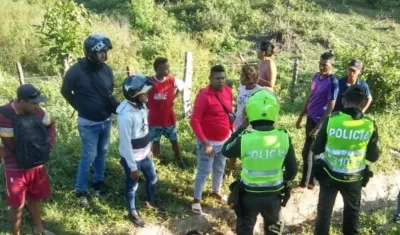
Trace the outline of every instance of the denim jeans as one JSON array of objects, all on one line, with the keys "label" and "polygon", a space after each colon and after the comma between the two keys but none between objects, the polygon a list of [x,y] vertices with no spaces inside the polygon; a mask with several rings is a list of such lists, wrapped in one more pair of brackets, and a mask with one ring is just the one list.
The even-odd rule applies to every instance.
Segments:
[{"label": "denim jeans", "polygon": [[221,151],[222,149],[222,145],[212,146],[215,153],[213,156],[206,156],[204,146],[197,140],[197,147],[198,169],[195,180],[194,195],[194,199],[200,200],[202,195],[206,180],[212,171],[212,191],[215,193],[219,193],[222,185],[223,177],[226,161],[226,157],[222,155]]},{"label": "denim jeans", "polygon": [[110,120],[94,125],[88,126],[84,126],[78,125],[78,129],[80,136],[82,144],[82,156],[79,164],[75,187],[75,192],[82,192],[86,191],[88,183],[89,173],[90,167],[93,163],[94,168],[93,181],[95,183],[103,180],[104,176],[106,161],[106,156],[109,145],[111,125],[111,121]]},{"label": "denim jeans", "polygon": [[[146,201],[153,203],[155,199],[155,188],[157,180],[157,176],[152,159],[150,157],[146,157],[146,158],[140,161],[136,161],[137,165],[137,169],[142,172],[146,180],[145,187],[146,197]],[[138,182],[134,180],[130,177],[131,171],[127,164],[125,158],[121,157],[120,162],[124,170],[125,176],[125,193],[126,205],[129,213],[133,215],[137,213],[135,205],[135,199],[136,193],[138,186]]]}]

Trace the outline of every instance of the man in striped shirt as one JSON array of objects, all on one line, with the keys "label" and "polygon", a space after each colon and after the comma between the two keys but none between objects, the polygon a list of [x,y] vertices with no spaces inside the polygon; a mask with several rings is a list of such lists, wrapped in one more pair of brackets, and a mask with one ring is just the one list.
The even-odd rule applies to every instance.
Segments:
[{"label": "man in striped shirt", "polygon": [[[7,202],[11,209],[12,235],[19,235],[22,219],[22,214],[26,199],[27,205],[33,221],[34,227],[34,232],[40,234],[52,235],[53,233],[44,229],[41,216],[41,211],[40,200],[49,198],[50,194],[50,187],[45,167],[42,165],[29,169],[23,169],[19,167],[16,160],[15,151],[16,144],[14,137],[14,122],[0,113],[0,163],[4,158],[7,197]],[[40,91],[31,84],[27,84],[19,87],[17,91],[17,99],[1,107],[8,109],[17,115],[34,114],[46,126],[49,139],[52,147],[54,147],[56,134],[55,129],[55,123],[44,110],[40,107],[39,103],[45,102],[46,98],[41,95]]]}]

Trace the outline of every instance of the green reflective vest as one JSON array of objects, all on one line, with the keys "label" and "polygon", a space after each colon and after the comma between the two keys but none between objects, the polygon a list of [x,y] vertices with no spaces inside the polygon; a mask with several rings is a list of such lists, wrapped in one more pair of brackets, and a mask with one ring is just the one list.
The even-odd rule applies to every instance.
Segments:
[{"label": "green reflective vest", "polygon": [[[255,130],[245,133],[241,136],[241,158],[243,163],[242,165],[241,178],[244,185],[256,189],[254,191],[261,192],[259,191],[270,192],[277,191],[283,189],[283,173],[282,169],[283,163],[289,148],[289,137],[285,130],[279,129],[274,129],[270,131],[259,131]],[[269,188],[274,188],[274,190],[267,189]],[[252,190],[245,189],[248,191],[252,191]]]},{"label": "green reflective vest", "polygon": [[[366,154],[367,146],[373,132],[374,124],[372,120],[365,117],[356,121],[349,115],[340,112],[330,117],[327,126],[327,142],[323,156],[322,154],[322,159],[327,165],[329,169],[333,172],[340,174],[350,175],[359,173],[365,169],[366,165]],[[332,179],[339,181],[351,181],[349,180],[340,180],[331,175],[328,170],[325,170]]]}]

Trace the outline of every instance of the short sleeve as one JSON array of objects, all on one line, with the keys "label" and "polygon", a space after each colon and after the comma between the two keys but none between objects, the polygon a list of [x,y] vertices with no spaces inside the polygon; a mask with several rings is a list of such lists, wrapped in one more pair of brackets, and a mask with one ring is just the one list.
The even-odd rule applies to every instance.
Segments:
[{"label": "short sleeve", "polygon": [[184,90],[185,84],[183,81],[184,80],[179,79],[175,77],[174,80],[174,87],[178,89],[180,92]]},{"label": "short sleeve", "polygon": [[371,96],[371,92],[370,91],[369,86],[364,80],[363,82],[363,86],[365,89],[366,96],[369,97]]},{"label": "short sleeve", "polygon": [[329,98],[329,100],[336,100],[338,98],[339,88],[339,83],[338,79],[334,76],[331,76],[331,90]]}]

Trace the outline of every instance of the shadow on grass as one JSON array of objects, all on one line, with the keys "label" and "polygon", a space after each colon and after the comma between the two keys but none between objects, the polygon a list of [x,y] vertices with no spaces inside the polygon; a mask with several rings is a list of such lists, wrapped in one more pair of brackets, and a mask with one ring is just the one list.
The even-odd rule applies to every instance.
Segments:
[{"label": "shadow on grass", "polygon": [[399,24],[400,20],[399,14],[400,12],[400,7],[377,7],[372,5],[368,3],[364,0],[360,1],[350,0],[315,0],[315,3],[321,6],[321,8],[338,13],[345,14],[349,14],[354,13],[368,17],[375,20],[378,16],[383,17],[387,16],[396,20]]},{"label": "shadow on grass", "polygon": [[[379,200],[371,201],[366,203],[361,206],[359,222],[360,220],[359,230],[360,234],[388,234],[378,228],[389,224],[394,208],[396,202],[392,200],[382,199],[377,199]],[[295,225],[285,226],[286,234],[301,234],[305,232],[313,232],[315,227],[316,217]],[[331,232],[341,232],[343,221],[343,214],[342,210],[332,214],[331,225]],[[337,197],[341,197],[339,192]]]}]

